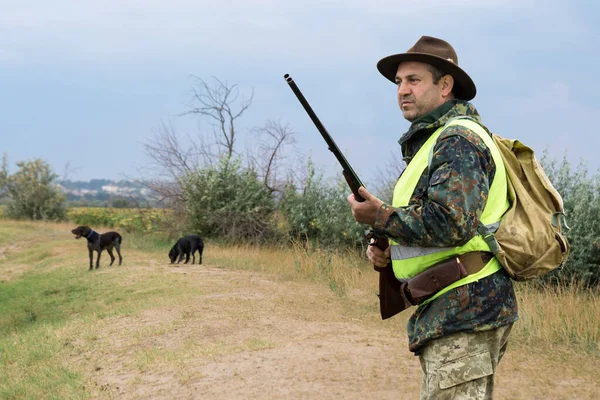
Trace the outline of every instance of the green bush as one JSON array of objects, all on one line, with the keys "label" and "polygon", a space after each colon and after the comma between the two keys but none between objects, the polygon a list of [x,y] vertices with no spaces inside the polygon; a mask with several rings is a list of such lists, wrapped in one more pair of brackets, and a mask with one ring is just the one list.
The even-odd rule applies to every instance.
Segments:
[{"label": "green bush", "polygon": [[6,194],[9,200],[6,210],[5,215],[10,218],[19,219],[42,220],[64,220],[66,211],[65,197],[59,187],[54,184],[56,180],[57,176],[52,170],[48,163],[39,159],[21,162],[17,163],[19,170],[6,178]]},{"label": "green bush", "polygon": [[277,239],[277,234],[275,226],[272,222],[275,205],[274,199],[271,193],[263,184],[252,169],[242,168],[241,161],[227,158],[222,158],[218,165],[196,170],[184,176],[182,180],[187,211],[192,231],[207,237],[224,239],[230,242],[239,242],[262,243],[269,242]]},{"label": "green bush", "polygon": [[367,227],[357,223],[354,219],[346,199],[350,191],[345,181],[341,179],[332,182],[324,179],[322,175],[317,175],[310,159],[307,166],[308,174],[301,190],[290,181],[287,186],[280,204],[280,210],[289,225],[289,232],[292,237],[307,240],[321,247],[354,247],[363,242],[363,235]]},{"label": "green bush", "polygon": [[541,162],[550,180],[563,198],[567,224],[571,228],[567,233],[567,237],[571,245],[571,252],[569,258],[562,268],[546,275],[543,280],[549,282],[568,282],[576,280],[589,287],[597,286],[600,282],[600,178],[598,174],[590,176],[586,167],[581,163],[574,171],[565,156],[560,164],[544,155]]}]

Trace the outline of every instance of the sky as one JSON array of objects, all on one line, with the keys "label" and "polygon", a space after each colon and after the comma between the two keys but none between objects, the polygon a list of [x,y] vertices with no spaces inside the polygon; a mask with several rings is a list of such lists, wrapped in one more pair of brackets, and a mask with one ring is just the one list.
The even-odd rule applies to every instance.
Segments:
[{"label": "sky", "polygon": [[61,175],[68,166],[70,180],[142,178],[150,161],[142,146],[155,138],[162,124],[168,123],[179,136],[190,137],[212,130],[208,121],[184,114],[190,107],[194,76],[211,83],[214,78],[238,87],[242,97],[254,93],[252,105],[237,122],[239,151],[253,143],[252,129],[271,119],[287,125],[296,133],[296,148],[285,150],[304,160],[310,156],[320,170],[333,174],[340,172],[335,159],[282,76],[290,73],[363,182],[373,181],[377,167],[400,151],[396,140],[410,127],[397,106],[395,86],[380,75],[375,66],[380,58],[408,50],[423,34],[448,40],[458,54],[459,64],[477,84],[477,96],[472,101],[490,130],[506,137],[519,139],[540,154],[544,151],[559,161],[565,156],[574,166],[582,162],[593,172],[600,168],[600,139],[592,123],[599,114],[597,69],[600,61],[600,3],[594,1],[472,0],[407,2],[398,0],[210,1],[198,0],[0,1],[0,154],[6,154],[13,172],[18,161],[41,157]]}]

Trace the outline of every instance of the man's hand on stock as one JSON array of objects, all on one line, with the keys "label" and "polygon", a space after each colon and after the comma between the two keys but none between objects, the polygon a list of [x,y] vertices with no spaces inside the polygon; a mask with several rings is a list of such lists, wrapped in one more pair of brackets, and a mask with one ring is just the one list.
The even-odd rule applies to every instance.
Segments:
[{"label": "man's hand on stock", "polygon": [[382,250],[378,247],[374,245],[369,245],[366,252],[367,257],[373,266],[380,268],[383,268],[388,266],[390,262],[390,249],[389,245],[385,250]]}]

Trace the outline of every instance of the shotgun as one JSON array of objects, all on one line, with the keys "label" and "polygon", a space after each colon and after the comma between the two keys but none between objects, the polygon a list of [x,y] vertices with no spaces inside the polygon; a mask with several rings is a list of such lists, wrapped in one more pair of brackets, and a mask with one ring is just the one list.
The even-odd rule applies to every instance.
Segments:
[{"label": "shotgun", "polygon": [[321,134],[327,144],[329,149],[334,155],[342,167],[344,177],[357,201],[361,202],[365,200],[358,193],[359,186],[364,186],[356,174],[340,150],[331,136],[327,131],[298,87],[289,74],[285,74],[284,77],[288,84]]},{"label": "shotgun", "polygon": [[[298,87],[289,74],[285,74],[284,78],[323,137],[330,150],[335,156],[342,167],[344,176],[357,201],[362,202],[366,199],[358,194],[358,190],[362,183],[332,138],[316,115]],[[384,268],[375,268],[379,273],[379,290],[380,312],[383,319],[390,318],[410,306],[400,289],[400,282],[395,278],[391,264]],[[389,244],[387,238],[379,237],[375,237],[372,230],[365,236],[370,245],[378,246],[382,251],[387,248]]]}]

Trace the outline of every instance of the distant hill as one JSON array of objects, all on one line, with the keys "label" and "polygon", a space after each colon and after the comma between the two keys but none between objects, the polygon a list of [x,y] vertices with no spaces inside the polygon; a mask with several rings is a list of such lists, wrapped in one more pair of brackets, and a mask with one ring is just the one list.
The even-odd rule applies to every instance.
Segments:
[{"label": "distant hill", "polygon": [[76,181],[66,180],[58,181],[58,184],[66,194],[68,202],[84,205],[103,206],[114,206],[115,201],[119,206],[126,206],[128,202],[132,204],[136,202],[147,206],[149,202],[149,190],[141,184],[135,182],[123,180],[118,181],[103,179],[93,179],[88,181]]}]

